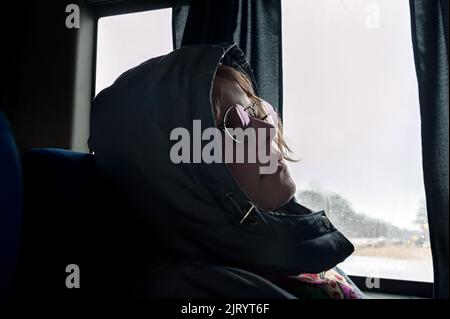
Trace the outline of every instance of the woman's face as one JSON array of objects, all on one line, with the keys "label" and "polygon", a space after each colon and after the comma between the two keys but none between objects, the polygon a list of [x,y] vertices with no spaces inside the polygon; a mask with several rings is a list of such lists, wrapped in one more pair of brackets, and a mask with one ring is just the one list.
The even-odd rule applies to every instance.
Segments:
[{"label": "woman's face", "polygon": [[[260,163],[257,156],[256,163],[248,162],[248,152],[249,148],[244,147],[244,163],[238,163],[235,162],[226,164],[235,179],[248,196],[255,206],[261,209],[269,211],[277,208],[285,204],[292,198],[295,193],[296,187],[276,142],[274,141],[274,137],[269,135],[269,129],[275,130],[274,126],[267,122],[249,116],[250,120],[248,127],[255,128],[257,138],[263,130],[268,138],[261,143],[254,142],[257,145],[251,145],[257,150],[256,154],[259,154],[259,148],[264,148],[267,153],[270,148],[270,154],[276,157],[277,161],[275,172],[270,174],[261,174],[260,168],[268,165]],[[213,89],[213,99],[220,99],[220,109],[215,112],[219,114],[217,121],[218,126],[223,123],[223,119],[225,114],[229,108],[237,104],[241,105],[245,108],[253,105],[252,101],[237,82],[223,77],[217,77],[214,82]],[[226,134],[224,134],[224,139],[232,139]]]}]

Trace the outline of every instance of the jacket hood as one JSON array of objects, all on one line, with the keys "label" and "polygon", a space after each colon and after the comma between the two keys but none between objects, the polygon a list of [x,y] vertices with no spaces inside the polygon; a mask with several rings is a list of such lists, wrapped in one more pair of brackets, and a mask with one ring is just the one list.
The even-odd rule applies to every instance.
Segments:
[{"label": "jacket hood", "polygon": [[[153,58],[125,72],[109,87],[100,92],[93,101],[89,143],[89,147],[95,154],[99,172],[106,177],[125,195],[131,206],[151,229],[153,233],[167,248],[193,256],[213,255],[234,264],[244,262],[248,268],[260,266],[271,269],[291,267],[295,264],[298,271],[298,260],[290,260],[292,254],[288,254],[289,242],[294,239],[303,245],[298,227],[315,227],[317,231],[304,233],[304,239],[325,235],[333,243],[327,246],[332,254],[315,260],[305,260],[304,266],[310,265],[309,270],[316,270],[333,266],[351,253],[353,249],[341,234],[332,229],[320,227],[324,211],[303,219],[282,220],[279,216],[255,210],[260,222],[248,225],[240,224],[243,215],[250,205],[248,199],[223,163],[174,164],[170,157],[170,150],[175,142],[169,139],[173,128],[184,127],[193,135],[193,119],[201,120],[202,130],[216,127],[211,100],[212,83],[219,64],[231,65],[247,73],[257,89],[251,69],[242,52],[235,44],[227,45],[195,45],[183,47],[163,56]],[[312,212],[298,204],[294,208],[294,215]]]},{"label": "jacket hood", "polygon": [[[222,46],[208,45],[195,45],[181,48],[166,55],[151,59],[124,73],[109,87],[98,94],[93,103],[89,144],[91,151],[95,152],[99,167],[107,174],[120,175],[121,183],[129,183],[135,196],[143,189],[152,189],[152,194],[161,197],[177,198],[184,208],[196,206],[200,203],[214,205],[218,204],[225,208],[226,194],[233,193],[242,202],[247,202],[247,198],[228,171],[225,164],[218,163],[204,164],[173,164],[170,158],[170,150],[174,143],[170,138],[171,131],[178,127],[186,128],[193,137],[193,120],[201,120],[201,129],[216,127],[211,102],[211,95],[213,79],[219,63],[236,67],[248,74],[257,90],[252,71],[241,50],[235,45]],[[144,194],[144,204],[149,195]],[[138,180],[146,184],[141,186]],[[134,176],[132,181],[129,176]]]},{"label": "jacket hood", "polygon": [[[118,176],[123,186],[133,193],[133,198],[145,207],[148,200],[148,189],[154,195],[160,198],[168,198],[172,204],[183,210],[204,205],[212,207],[219,205],[221,210],[234,209],[230,205],[227,195],[232,193],[240,205],[249,201],[223,163],[175,164],[170,160],[170,150],[174,143],[170,138],[172,130],[179,127],[186,128],[193,137],[194,133],[193,120],[200,120],[202,130],[216,127],[212,108],[211,97],[212,85],[216,70],[220,62],[238,68],[249,76],[257,90],[252,71],[241,50],[234,44],[221,46],[217,45],[196,45],[183,47],[166,55],[151,59],[122,74],[111,86],[100,92],[94,100],[91,121],[90,150],[95,152],[99,168],[109,176]],[[144,195],[138,196],[145,189]]]}]

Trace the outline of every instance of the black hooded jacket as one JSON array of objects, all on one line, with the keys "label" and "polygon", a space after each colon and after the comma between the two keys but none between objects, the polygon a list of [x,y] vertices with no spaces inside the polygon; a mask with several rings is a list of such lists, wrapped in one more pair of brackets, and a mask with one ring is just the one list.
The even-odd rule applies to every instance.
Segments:
[{"label": "black hooded jacket", "polygon": [[250,206],[248,198],[238,185],[224,164],[173,164],[169,155],[174,142],[169,138],[172,130],[177,127],[185,127],[192,133],[194,119],[201,119],[202,129],[215,126],[211,102],[211,94],[213,79],[219,63],[233,66],[247,73],[254,83],[252,72],[241,50],[235,45],[194,45],[180,48],[166,55],[151,59],[125,72],[110,86],[98,94],[93,103],[89,144],[91,151],[95,152],[99,171],[120,189],[131,205],[133,212],[148,231],[149,240],[157,240],[159,247],[178,260],[200,261],[211,265],[228,267],[260,275],[269,274],[293,275],[304,272],[315,273],[330,269],[348,257],[353,251],[353,245],[330,223],[324,211],[314,212],[296,202],[295,198],[278,210],[271,212],[255,210],[245,223],[240,224],[243,215]]}]

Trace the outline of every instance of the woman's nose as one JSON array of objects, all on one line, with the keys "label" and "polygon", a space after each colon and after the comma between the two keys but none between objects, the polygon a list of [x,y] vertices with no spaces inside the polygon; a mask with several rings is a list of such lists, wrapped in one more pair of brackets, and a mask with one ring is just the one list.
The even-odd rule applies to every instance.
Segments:
[{"label": "woman's nose", "polygon": [[271,128],[276,129],[274,125],[266,121],[262,120],[255,119],[251,117],[250,118],[250,122],[251,120],[250,126],[257,128],[269,129]]}]

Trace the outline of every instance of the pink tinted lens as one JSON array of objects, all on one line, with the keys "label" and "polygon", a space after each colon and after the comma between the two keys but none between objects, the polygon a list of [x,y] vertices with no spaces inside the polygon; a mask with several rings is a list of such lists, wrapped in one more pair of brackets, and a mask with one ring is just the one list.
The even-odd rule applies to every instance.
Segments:
[{"label": "pink tinted lens", "polygon": [[226,126],[232,128],[247,128],[250,122],[250,118],[249,114],[245,111],[244,107],[238,104],[235,104],[237,105],[231,107],[227,112],[226,116],[225,121]]}]

